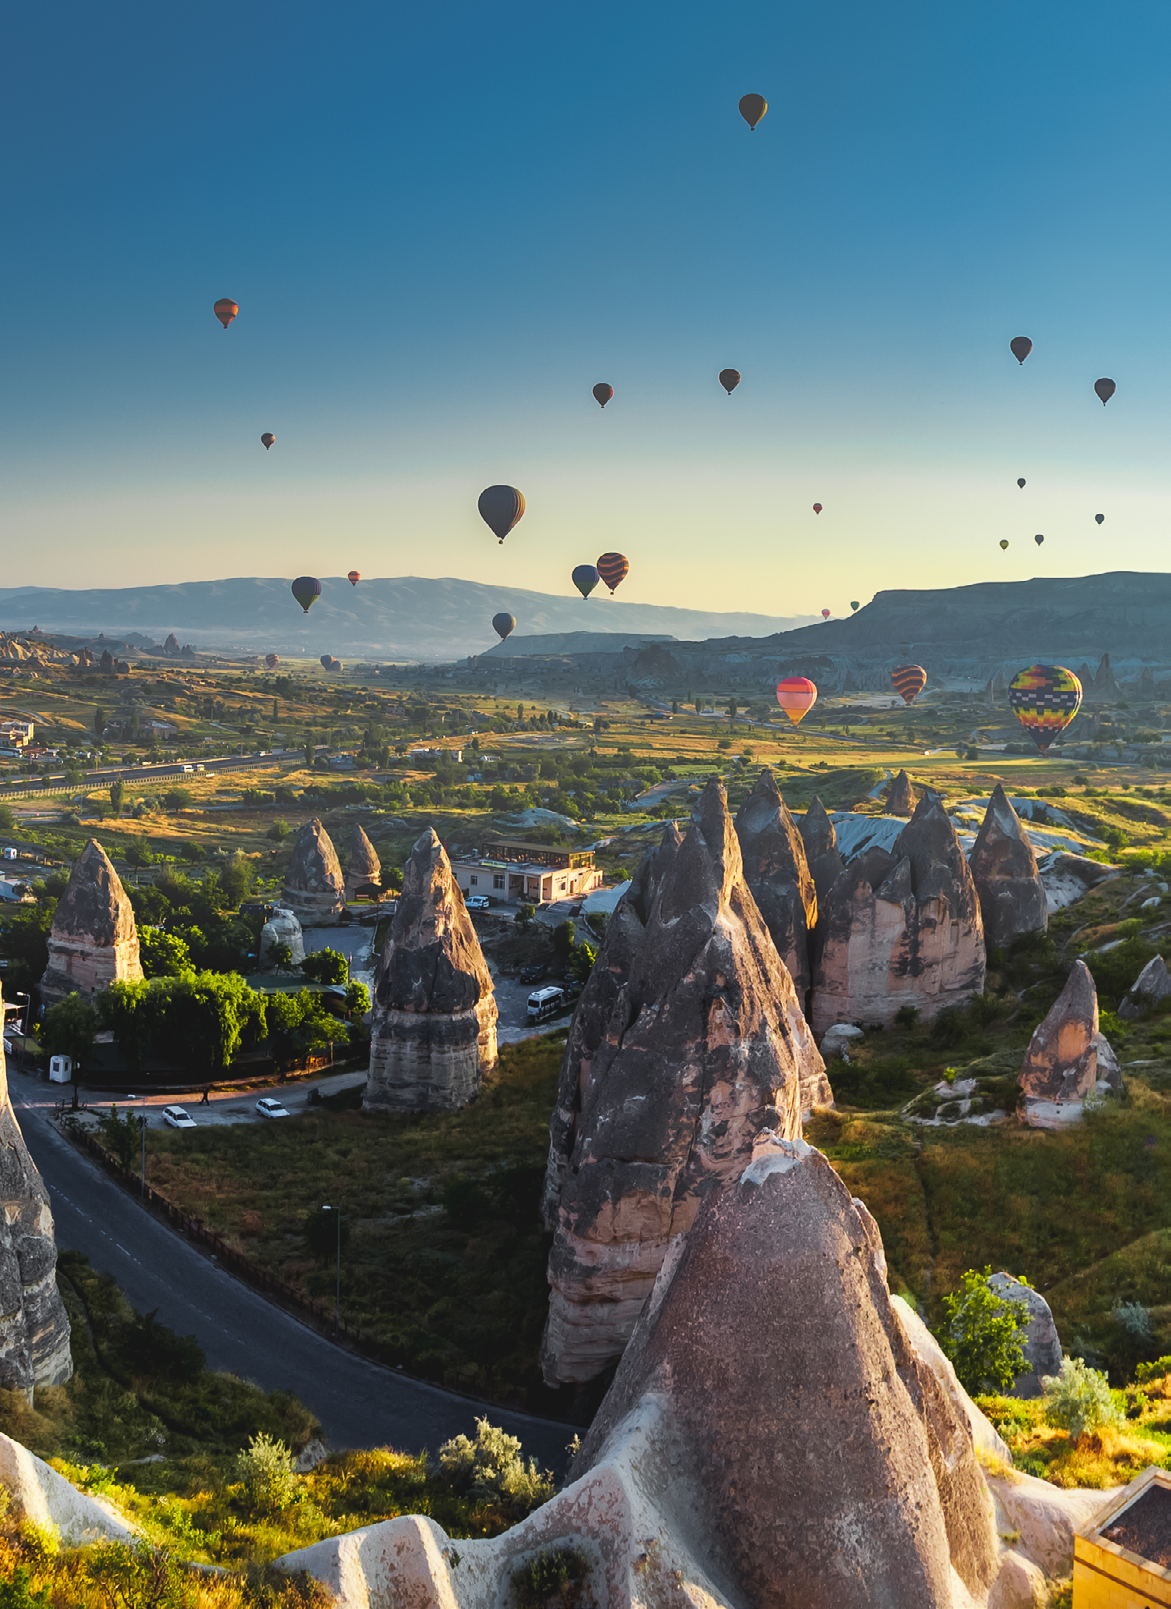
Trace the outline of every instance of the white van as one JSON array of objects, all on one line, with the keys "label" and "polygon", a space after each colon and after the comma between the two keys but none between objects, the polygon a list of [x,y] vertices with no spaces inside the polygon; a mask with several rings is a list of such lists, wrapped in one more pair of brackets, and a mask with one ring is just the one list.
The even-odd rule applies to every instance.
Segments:
[{"label": "white van", "polygon": [[527,1018],[530,1023],[538,1022],[558,1012],[564,1008],[566,1001],[565,990],[556,986],[548,986],[530,993],[527,1004]]},{"label": "white van", "polygon": [[487,896],[477,895],[469,895],[465,897],[465,905],[470,910],[488,910],[490,907],[490,902]]}]

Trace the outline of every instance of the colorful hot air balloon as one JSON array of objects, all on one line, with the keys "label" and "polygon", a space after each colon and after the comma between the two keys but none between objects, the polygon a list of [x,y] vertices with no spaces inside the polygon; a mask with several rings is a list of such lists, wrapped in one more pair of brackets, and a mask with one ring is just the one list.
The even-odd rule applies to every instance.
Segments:
[{"label": "colorful hot air balloon", "polygon": [[600,382],[592,387],[592,393],[595,399],[603,409],[614,394],[613,386]]},{"label": "colorful hot air balloon", "polygon": [[1104,514],[1099,513],[1094,516],[1096,522],[1100,525],[1104,522]]},{"label": "colorful hot air balloon", "polygon": [[321,582],[315,578],[308,576],[302,576],[295,579],[291,584],[291,592],[307,615],[311,606],[321,594],[322,590]]},{"label": "colorful hot air balloon", "polygon": [[731,368],[727,368],[720,371],[718,378],[720,383],[724,388],[729,396],[740,383],[741,377],[740,372]]},{"label": "colorful hot air balloon", "polygon": [[739,102],[739,110],[741,115],[753,131],[768,110],[768,103],[762,95],[751,93],[743,95]]},{"label": "colorful hot air balloon", "polygon": [[905,704],[909,706],[923,689],[927,680],[927,673],[922,666],[915,664],[906,664],[895,667],[891,673],[891,680],[896,690],[903,698]]},{"label": "colorful hot air balloon", "polygon": [[579,591],[584,599],[588,599],[589,595],[598,585],[600,578],[598,570],[594,565],[582,564],[575,567],[571,574],[571,580],[573,584]]},{"label": "colorful hot air balloon", "polygon": [[270,653],[265,656],[265,665],[270,670],[274,670],[279,664],[279,656],[274,653]]},{"label": "colorful hot air balloon", "polygon": [[817,688],[810,679],[800,676],[784,678],[777,686],[776,692],[777,701],[793,725],[797,726],[817,700]]},{"label": "colorful hot air balloon", "polygon": [[321,656],[319,662],[322,666],[324,668],[328,669],[333,662],[331,654],[326,653]]},{"label": "colorful hot air balloon", "polygon": [[1100,378],[1094,382],[1094,390],[1104,407],[1116,391],[1116,384],[1111,378]]},{"label": "colorful hot air balloon", "polygon": [[831,615],[831,611],[827,608],[822,608],[821,613],[823,620],[828,620]]},{"label": "colorful hot air balloon", "polygon": [[819,503],[814,503],[812,506],[814,513],[819,515],[822,510],[823,505]]},{"label": "colorful hot air balloon", "polygon": [[496,485],[486,488],[478,499],[478,512],[501,543],[525,513],[525,498],[518,489],[504,485]]},{"label": "colorful hot air balloon", "polygon": [[1017,336],[1010,341],[1010,349],[1021,366],[1031,352],[1033,343],[1029,338],[1022,336]]},{"label": "colorful hot air balloon", "polygon": [[271,432],[266,432],[261,435],[260,439],[266,450],[270,449],[275,441],[275,435]]},{"label": "colorful hot air balloon", "polygon": [[1042,545],[1045,539],[1043,534],[1037,534],[1034,538],[1035,543],[1039,546]]},{"label": "colorful hot air balloon", "polygon": [[1074,718],[1082,700],[1082,686],[1077,676],[1065,667],[1035,664],[1019,672],[1009,684],[1008,702],[1019,720],[1043,754],[1058,735]]},{"label": "colorful hot air balloon", "polygon": [[229,298],[222,298],[214,304],[213,312],[223,326],[225,330],[237,315],[239,310],[237,304]]},{"label": "colorful hot air balloon", "polygon": [[492,619],[492,625],[502,641],[506,640],[515,628],[516,620],[512,614],[504,612],[499,612]]},{"label": "colorful hot air balloon", "polygon": [[352,586],[356,586],[361,577],[360,573],[356,570],[352,570],[347,573],[347,578],[350,582]]},{"label": "colorful hot air balloon", "polygon": [[1006,550],[1010,545],[1008,539],[1000,539],[999,545],[1002,550]]},{"label": "colorful hot air balloon", "polygon": [[860,605],[859,601],[855,600],[850,602],[850,607],[853,612],[855,612],[859,609]]},{"label": "colorful hot air balloon", "polygon": [[624,555],[614,552],[608,552],[601,555],[596,562],[596,567],[601,580],[608,586],[611,596],[629,572],[629,562]]},{"label": "colorful hot air balloon", "polygon": [[1017,480],[1018,487],[1023,489],[1026,484],[1026,480],[1022,477]]}]

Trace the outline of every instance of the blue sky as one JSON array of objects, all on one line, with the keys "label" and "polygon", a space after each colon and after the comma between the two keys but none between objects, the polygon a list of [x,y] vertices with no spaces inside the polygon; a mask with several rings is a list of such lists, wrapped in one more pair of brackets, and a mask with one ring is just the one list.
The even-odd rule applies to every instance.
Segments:
[{"label": "blue sky", "polygon": [[[571,566],[617,547],[632,561],[624,599],[783,614],[847,608],[882,588],[1165,567],[1171,401],[1168,190],[1171,15],[1164,4],[734,4],[399,4],[93,5],[66,2],[10,14],[0,72],[5,318],[0,334],[0,472],[6,584],[116,585],[248,574],[456,575],[568,593]],[[497,480],[521,486],[530,507],[502,549],[477,518],[476,495]],[[753,134],[736,112],[745,90],[766,94],[771,110]],[[226,294],[242,309],[225,333],[210,308]],[[1036,344],[1022,370],[1007,349],[1020,332]],[[745,377],[730,400],[715,378],[729,364]],[[1119,383],[1105,410],[1091,391],[1100,374]],[[589,393],[598,379],[617,392],[603,414]]]}]

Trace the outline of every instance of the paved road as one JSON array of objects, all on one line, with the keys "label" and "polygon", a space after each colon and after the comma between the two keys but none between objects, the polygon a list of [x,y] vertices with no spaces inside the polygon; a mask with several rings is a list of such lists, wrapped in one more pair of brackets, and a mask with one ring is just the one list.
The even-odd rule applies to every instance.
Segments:
[{"label": "paved road", "polygon": [[111,1274],[139,1311],[157,1310],[161,1320],[180,1334],[195,1334],[211,1366],[252,1380],[267,1390],[290,1389],[315,1411],[334,1447],[393,1445],[405,1450],[432,1449],[461,1431],[474,1436],[474,1418],[482,1414],[520,1438],[526,1451],[561,1473],[573,1429],[466,1399],[355,1356],[339,1348],[245,1286],[141,1208],[87,1157],[64,1140],[42,1106],[45,1087],[12,1071],[9,1086],[28,1147],[50,1191],[58,1246],[84,1253],[98,1270]]}]

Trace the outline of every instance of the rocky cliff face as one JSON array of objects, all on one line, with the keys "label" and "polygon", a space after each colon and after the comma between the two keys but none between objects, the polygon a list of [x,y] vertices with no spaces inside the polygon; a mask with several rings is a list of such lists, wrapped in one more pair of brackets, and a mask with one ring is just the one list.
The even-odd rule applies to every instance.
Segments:
[{"label": "rocky cliff face", "polygon": [[814,880],[819,907],[828,895],[830,888],[844,867],[844,861],[838,850],[835,829],[819,798],[815,797],[799,823],[799,827],[809,870]]},{"label": "rocky cliff face", "polygon": [[363,1109],[393,1111],[453,1109],[465,1104],[478,1091],[483,1073],[495,1067],[497,1010],[491,978],[472,922],[454,880],[448,858],[434,831],[428,827],[416,843],[405,869],[403,890],[375,976],[370,1069]]},{"label": "rocky cliff face", "polygon": [[134,913],[116,871],[101,846],[91,838],[74,866],[66,889],[55,910],[48,944],[49,962],[38,986],[43,1003],[54,1004],[73,991],[89,996],[117,981],[143,978]]},{"label": "rocky cliff face", "polygon": [[1099,1026],[1097,996],[1093,978],[1084,961],[1076,961],[1060,996],[1032,1036],[1018,1081],[1023,1096],[1017,1111],[1021,1121],[1033,1127],[1062,1128],[1081,1119],[1084,1100],[1094,1092],[1098,1077]]},{"label": "rocky cliff face", "polygon": [[836,881],[821,909],[811,1015],[813,1030],[819,1038],[836,1022],[889,1024],[903,1005],[915,1007],[923,1020],[932,1020],[946,1005],[959,1004],[985,987],[985,949],[979,903],[973,879],[949,818],[939,801],[923,800],[889,852],[876,847],[856,857]]},{"label": "rocky cliff face", "polygon": [[1046,893],[1040,877],[1034,850],[1002,785],[998,783],[992,793],[986,813],[969,858],[969,865],[979,898],[986,946],[1005,948],[1026,932],[1047,930],[1048,912]]},{"label": "rocky cliff face", "polygon": [[334,845],[318,818],[303,825],[297,836],[281,899],[304,924],[332,922],[341,914],[345,907],[344,879]]},{"label": "rocky cliff face", "polygon": [[803,1087],[820,1086],[825,1075],[791,982],[744,880],[740,852],[721,784],[714,780],[704,789],[685,834],[673,823],[641,865],[607,927],[604,943],[573,1018],[553,1113],[544,1212],[555,1239],[549,1262],[550,1312],[542,1349],[542,1366],[549,1382],[589,1380],[619,1357],[670,1244],[689,1229],[704,1192],[718,1179],[741,1169],[763,1127],[794,1137],[800,1132]]},{"label": "rocky cliff face", "polygon": [[350,861],[345,877],[345,894],[348,899],[355,898],[360,891],[366,889],[381,890],[381,871],[380,860],[363,828],[359,823],[354,823],[350,838]]},{"label": "rocky cliff face", "polygon": [[772,770],[765,768],[736,816],[735,828],[741,851],[745,878],[780,956],[790,974],[803,1009],[806,1003],[811,980],[809,947],[817,919],[817,894],[801,835],[780,794]]},{"label": "rocky cliff face", "polygon": [[0,1388],[18,1390],[30,1396],[34,1386],[62,1384],[72,1373],[69,1323],[55,1281],[56,1252],[49,1195],[27,1150],[9,1098],[3,1048],[0,1043]]}]

